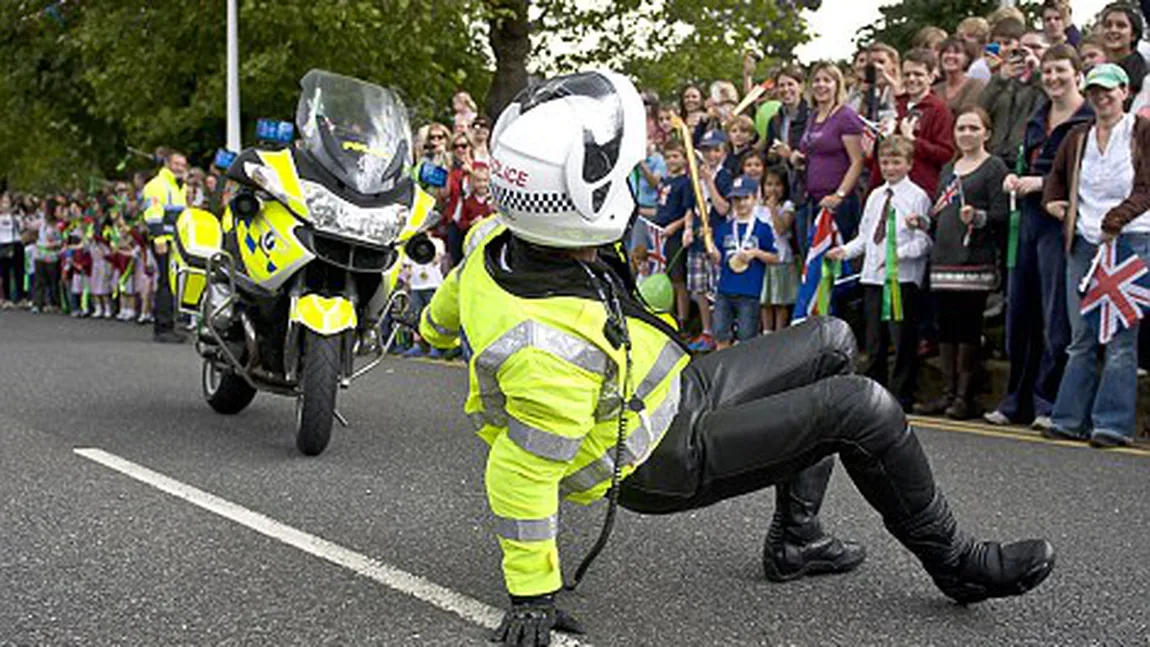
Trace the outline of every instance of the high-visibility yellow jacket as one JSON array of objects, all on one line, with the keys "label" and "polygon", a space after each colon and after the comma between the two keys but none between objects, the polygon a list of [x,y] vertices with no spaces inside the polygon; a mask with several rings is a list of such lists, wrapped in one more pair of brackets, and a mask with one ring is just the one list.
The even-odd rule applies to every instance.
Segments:
[{"label": "high-visibility yellow jacket", "polygon": [[159,242],[166,242],[174,235],[176,219],[186,206],[184,190],[180,187],[174,174],[165,166],[144,186],[144,220],[154,241]]},{"label": "high-visibility yellow jacket", "polygon": [[[562,588],[562,578],[556,544],[560,496],[585,505],[602,497],[610,487],[621,399],[620,386],[626,365],[624,350],[613,348],[604,335],[606,308],[598,299],[575,296],[518,297],[498,283],[491,264],[511,237],[495,220],[478,222],[465,260],[451,272],[421,316],[420,334],[434,346],[447,347],[459,336],[473,353],[469,363],[469,394],[464,408],[482,437],[491,447],[484,477],[496,532],[502,549],[505,580],[510,594],[524,596],[550,593]],[[633,392],[644,402],[641,413],[626,410],[623,477],[645,461],[666,432],[679,407],[681,371],[689,361],[688,353],[663,329],[651,323],[652,317],[626,317],[633,348],[629,395]]]}]

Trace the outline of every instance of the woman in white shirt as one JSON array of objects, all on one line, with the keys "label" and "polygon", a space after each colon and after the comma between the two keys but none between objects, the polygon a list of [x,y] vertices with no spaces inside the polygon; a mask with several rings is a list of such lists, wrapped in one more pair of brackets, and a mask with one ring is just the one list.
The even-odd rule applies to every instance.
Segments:
[{"label": "woman in white shirt", "polygon": [[1069,250],[1067,266],[1067,302],[1072,335],[1065,372],[1051,413],[1052,427],[1042,433],[1053,438],[1089,441],[1096,448],[1129,445],[1135,433],[1137,390],[1137,354],[1138,324],[1117,331],[1105,346],[1103,369],[1098,370],[1099,331],[1086,322],[1081,313],[1080,283],[1090,270],[1101,245],[1113,242],[1123,249],[1127,246],[1145,262],[1150,260],[1150,121],[1124,112],[1123,105],[1129,95],[1130,79],[1122,68],[1111,63],[1093,67],[1086,79],[1086,94],[1097,115],[1095,120],[1072,129],[1061,145],[1042,198],[1047,212],[1064,222]]}]

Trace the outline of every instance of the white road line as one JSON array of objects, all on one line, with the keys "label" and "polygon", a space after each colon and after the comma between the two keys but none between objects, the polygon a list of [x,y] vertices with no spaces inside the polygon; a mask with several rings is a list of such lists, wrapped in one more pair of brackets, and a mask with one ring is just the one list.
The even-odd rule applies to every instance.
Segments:
[{"label": "white road line", "polygon": [[[105,451],[94,448],[75,448],[74,452],[79,455],[278,541],[362,575],[399,592],[406,594],[488,629],[497,627],[502,617],[502,611],[465,595],[439,585],[424,578],[366,556],[312,534],[300,530]],[[552,635],[552,644],[565,647],[591,647],[588,643],[558,633]]]}]

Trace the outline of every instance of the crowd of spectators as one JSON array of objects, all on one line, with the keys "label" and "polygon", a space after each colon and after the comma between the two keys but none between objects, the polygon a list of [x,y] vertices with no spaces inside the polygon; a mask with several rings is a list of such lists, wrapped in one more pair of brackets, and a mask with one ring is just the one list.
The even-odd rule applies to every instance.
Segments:
[{"label": "crowd of spectators", "polygon": [[[1032,424],[1050,436],[1092,441],[1096,445],[1124,444],[1134,436],[1138,357],[1150,354],[1150,343],[1138,344],[1138,328],[1126,330],[1100,350],[1097,333],[1080,316],[1078,285],[1101,243],[1121,234],[1143,258],[1143,229],[1150,230],[1141,188],[1141,138],[1150,108],[1150,92],[1143,89],[1148,54],[1142,8],[1118,2],[1107,6],[1083,33],[1075,26],[1068,2],[1047,0],[1034,24],[1013,7],[963,20],[952,35],[935,26],[922,29],[906,52],[877,41],[860,46],[848,69],[829,62],[759,71],[752,55],[745,60],[743,93],[765,77],[770,90],[740,114],[733,113],[741,97],[729,80],[686,86],[670,101],[649,95],[649,152],[634,180],[645,230],[630,238],[638,269],[665,264],[675,290],[674,314],[682,324],[698,320],[690,345],[701,352],[777,329],[806,313],[790,313],[820,212],[830,211],[843,241],[827,257],[854,264],[832,298],[832,311],[851,320],[863,345],[865,373],[888,386],[908,411],[967,419],[980,416],[992,424]],[[984,411],[976,401],[987,374],[982,362],[988,352],[1004,352],[1010,363],[1006,394]],[[671,125],[675,116],[686,121],[698,160],[704,205],[696,206],[683,142]],[[942,369],[942,393],[925,393],[916,372],[924,357],[937,355]],[[1004,314],[1005,339],[996,350],[983,321]],[[702,241],[704,218],[711,226],[714,250]],[[747,186],[754,187],[753,204],[744,205]],[[757,294],[759,317],[748,315]],[[749,211],[758,225],[742,225]]]},{"label": "crowd of spectators", "polygon": [[[863,344],[865,373],[887,386],[908,411],[965,419],[982,416],[992,424],[1033,424],[1047,435],[1121,445],[1133,438],[1138,358],[1150,354],[1150,343],[1138,344],[1138,327],[1119,333],[1103,350],[1080,314],[1077,287],[1100,243],[1121,235],[1143,259],[1150,260],[1150,167],[1142,163],[1150,137],[1150,86],[1143,87],[1150,47],[1143,39],[1144,10],[1121,2],[1109,5],[1080,32],[1065,0],[1045,0],[1039,25],[1011,7],[963,20],[952,35],[937,27],[924,28],[905,52],[880,42],[864,43],[847,66],[822,61],[805,68],[789,63],[764,71],[752,53],[744,61],[742,91],[729,79],[685,85],[674,98],[643,93],[648,113],[648,155],[631,176],[640,218],[626,242],[637,272],[666,271],[675,290],[672,311],[694,351],[705,352],[783,328],[805,313],[793,313],[819,214],[829,212],[842,239],[825,253],[845,266],[831,300],[832,311],[850,320]],[[146,322],[155,269],[140,220],[142,177],[133,184],[115,183],[94,195],[0,198],[0,306]],[[435,199],[442,218],[433,238],[440,254],[425,266],[406,261],[400,276],[417,309],[425,305],[450,269],[462,260],[468,229],[498,208],[490,194],[489,143],[492,123],[464,91],[454,96],[451,119],[424,124],[415,131],[416,178]],[[984,412],[977,404],[989,343],[984,322],[1005,313],[1006,394]],[[214,195],[218,177],[192,168],[186,186],[189,204],[201,204]],[[942,393],[924,393],[917,378],[920,362],[936,354],[942,370]],[[438,354],[405,332],[394,350],[410,356]],[[738,113],[741,98],[762,82],[769,90]],[[689,177],[692,160],[699,169],[699,187]]]},{"label": "crowd of spectators", "polygon": [[[34,313],[62,313],[77,318],[89,317],[147,324],[153,321],[153,299],[156,288],[157,265],[146,226],[143,221],[143,188],[148,176],[140,172],[131,181],[109,182],[99,189],[41,196],[0,193],[0,309],[24,308]],[[188,205],[208,209],[220,180],[219,175],[194,168],[189,171],[184,186]]]}]

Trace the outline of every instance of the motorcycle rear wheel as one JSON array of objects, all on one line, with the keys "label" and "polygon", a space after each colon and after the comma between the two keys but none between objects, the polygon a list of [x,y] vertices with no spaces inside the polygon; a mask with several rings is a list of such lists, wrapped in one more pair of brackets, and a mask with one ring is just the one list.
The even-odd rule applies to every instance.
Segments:
[{"label": "motorcycle rear wheel", "polygon": [[202,387],[204,400],[218,413],[226,415],[234,415],[246,408],[253,400],[257,392],[250,384],[241,377],[232,372],[221,369],[209,360],[205,359],[203,363],[202,376]]},{"label": "motorcycle rear wheel", "polygon": [[297,401],[297,425],[296,446],[306,456],[316,456],[323,452],[330,440],[334,420],[336,396],[339,385],[341,342],[340,336],[323,336],[305,328],[303,342],[304,350],[301,360],[302,365],[300,383],[301,393]]}]

